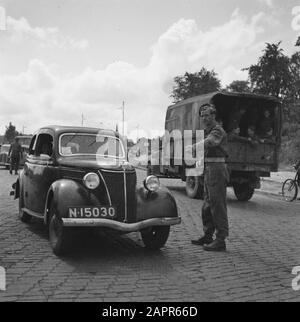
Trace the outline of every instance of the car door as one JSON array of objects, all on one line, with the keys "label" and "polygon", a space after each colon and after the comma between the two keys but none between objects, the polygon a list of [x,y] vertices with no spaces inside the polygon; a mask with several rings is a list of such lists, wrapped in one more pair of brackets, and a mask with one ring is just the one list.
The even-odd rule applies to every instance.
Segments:
[{"label": "car door", "polygon": [[[24,168],[25,183],[24,188],[25,192],[24,197],[25,207],[30,210],[42,216],[44,211],[46,198],[50,185],[55,181],[56,175],[53,160],[53,134],[48,130],[44,130],[37,134],[36,139],[33,144],[29,149],[29,153]],[[43,151],[45,144],[49,144],[48,151]]]}]

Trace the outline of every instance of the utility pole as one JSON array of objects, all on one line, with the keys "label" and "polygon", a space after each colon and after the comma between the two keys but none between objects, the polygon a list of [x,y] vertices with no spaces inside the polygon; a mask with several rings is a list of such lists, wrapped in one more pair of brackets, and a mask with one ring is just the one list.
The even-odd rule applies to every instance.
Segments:
[{"label": "utility pole", "polygon": [[122,109],[122,134],[124,138],[125,130],[124,131],[125,123],[125,103],[123,100],[122,105],[122,106],[116,109]]},{"label": "utility pole", "polygon": [[124,138],[124,132],[125,134],[124,130],[125,122],[125,103],[123,100],[122,107],[122,121],[123,123],[122,132]]},{"label": "utility pole", "polygon": [[81,125],[83,128],[83,124],[85,119],[83,113],[81,115]]},{"label": "utility pole", "polygon": [[123,100],[122,105],[121,107],[117,107],[117,110],[120,110],[121,108],[122,112],[122,125],[123,123],[122,130],[122,134],[124,137],[125,131],[124,127],[125,129],[125,103]]},{"label": "utility pole", "polygon": [[138,142],[139,132],[139,125],[138,123],[136,127],[137,131],[137,137],[136,142]]}]

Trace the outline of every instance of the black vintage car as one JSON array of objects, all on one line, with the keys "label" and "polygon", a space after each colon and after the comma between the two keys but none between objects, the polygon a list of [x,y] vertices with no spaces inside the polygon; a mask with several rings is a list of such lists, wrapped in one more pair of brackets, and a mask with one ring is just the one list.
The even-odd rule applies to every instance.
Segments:
[{"label": "black vintage car", "polygon": [[0,146],[0,166],[3,166],[7,168],[5,169],[9,169],[10,164],[9,161],[9,157],[8,157],[10,146],[9,144],[4,144]]},{"label": "black vintage car", "polygon": [[48,126],[40,129],[33,137],[29,147],[29,152],[23,169],[20,173],[17,181],[14,185],[14,192],[15,198],[19,198],[19,217],[24,222],[30,222],[32,217],[41,218],[48,227],[50,243],[54,253],[58,255],[67,251],[70,243],[70,236],[74,227],[97,227],[114,230],[124,233],[140,231],[142,239],[146,247],[152,249],[158,249],[164,245],[168,238],[171,225],[179,224],[181,220],[178,214],[176,202],[168,190],[160,187],[159,180],[156,176],[148,176],[144,181],[142,186],[137,187],[136,170],[127,162],[126,150],[122,140],[117,132],[92,128],[57,126]]}]

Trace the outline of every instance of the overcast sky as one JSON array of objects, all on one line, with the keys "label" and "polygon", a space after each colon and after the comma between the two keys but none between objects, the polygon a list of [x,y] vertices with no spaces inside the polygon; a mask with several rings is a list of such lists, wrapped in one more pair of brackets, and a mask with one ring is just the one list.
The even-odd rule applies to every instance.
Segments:
[{"label": "overcast sky", "polygon": [[281,42],[286,54],[295,52],[294,44],[300,31],[293,27],[296,17],[296,7],[300,6],[300,0],[150,0],[0,0],[0,7],[5,8],[6,16],[4,25],[0,9],[0,30],[0,44],[0,134],[4,133],[5,127],[10,121],[17,126],[17,130],[32,133],[41,126],[52,124],[81,125],[81,115],[84,114],[84,126],[113,127],[122,120],[122,113],[119,108],[125,100],[125,115],[129,133],[139,125],[139,135],[150,135],[150,131],[163,131],[166,107],[172,103],[170,96],[173,76],[199,71],[202,66],[217,72],[224,86],[237,79],[246,79],[247,74],[240,70],[256,62],[266,42]]}]

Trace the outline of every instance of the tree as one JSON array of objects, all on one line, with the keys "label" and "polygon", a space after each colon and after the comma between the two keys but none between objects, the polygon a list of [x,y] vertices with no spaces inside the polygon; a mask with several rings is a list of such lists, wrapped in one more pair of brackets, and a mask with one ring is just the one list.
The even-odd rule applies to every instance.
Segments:
[{"label": "tree", "polygon": [[248,70],[251,90],[256,93],[275,96],[280,97],[284,99],[288,96],[289,92],[289,88],[293,82],[291,73],[290,72],[290,58],[283,54],[283,50],[280,46],[281,42],[276,43],[278,44],[271,44],[267,43],[262,56],[259,58],[258,63],[247,68],[244,70]]},{"label": "tree", "polygon": [[297,52],[291,56],[290,61],[290,71],[292,80],[289,89],[289,100],[290,102],[294,102],[300,99],[300,51]]},{"label": "tree", "polygon": [[16,132],[16,127],[10,122],[8,126],[6,126],[6,129],[4,137],[6,141],[8,141],[10,143],[14,140],[15,136],[19,135],[18,134],[17,130]]},{"label": "tree", "polygon": [[221,83],[217,75],[214,71],[208,71],[203,67],[199,72],[191,73],[186,72],[183,76],[177,76],[174,78],[175,86],[173,87],[172,94],[169,96],[173,98],[174,103],[187,98],[220,90],[221,88]]},{"label": "tree", "polygon": [[251,90],[249,86],[249,82],[247,81],[240,80],[236,80],[234,81],[226,87],[226,91],[233,92],[250,92]]},{"label": "tree", "polygon": [[[263,94],[275,96],[280,98],[283,104],[284,115],[283,121],[281,153],[280,157],[282,161],[290,163],[299,149],[300,145],[300,138],[299,140],[300,131],[300,52],[298,51],[289,57],[283,53],[283,49],[280,47],[281,42],[274,44],[267,43],[262,55],[258,60],[257,64],[252,65],[247,68],[249,77],[250,87],[253,92]],[[297,38],[296,47],[300,47],[300,37]]]}]

